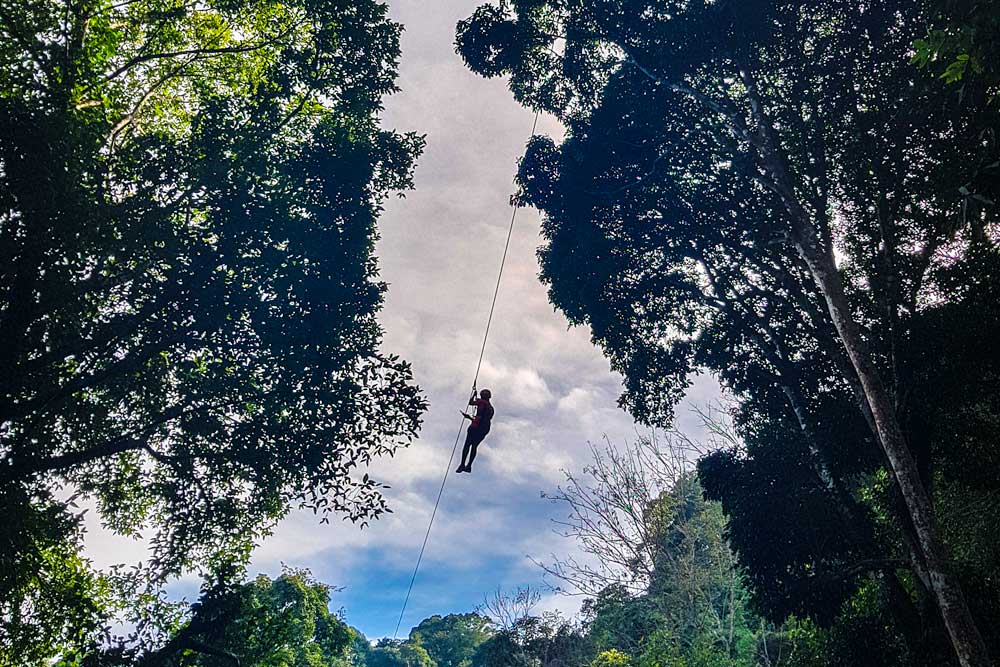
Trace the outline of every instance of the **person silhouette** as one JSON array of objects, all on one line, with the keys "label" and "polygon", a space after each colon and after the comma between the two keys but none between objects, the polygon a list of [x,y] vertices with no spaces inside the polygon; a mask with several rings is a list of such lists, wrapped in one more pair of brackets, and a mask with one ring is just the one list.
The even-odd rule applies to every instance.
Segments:
[{"label": "person silhouette", "polygon": [[468,428],[462,454],[462,460],[460,465],[455,473],[471,473],[471,466],[476,457],[478,445],[482,442],[490,430],[491,422],[495,411],[490,402],[491,396],[490,390],[484,389],[479,392],[479,399],[474,389],[468,405],[476,407],[475,417],[465,412],[461,412],[464,418],[469,419],[471,423]]}]

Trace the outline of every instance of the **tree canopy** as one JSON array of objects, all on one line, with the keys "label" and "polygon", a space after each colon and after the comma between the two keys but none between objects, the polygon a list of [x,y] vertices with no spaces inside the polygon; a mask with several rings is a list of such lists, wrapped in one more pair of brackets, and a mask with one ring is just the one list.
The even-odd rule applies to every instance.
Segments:
[{"label": "tree canopy", "polygon": [[[797,497],[814,507],[823,528],[813,533],[836,551],[838,586],[856,570],[879,571],[902,560],[907,590],[913,576],[937,606],[960,664],[990,664],[987,649],[960,583],[971,571],[957,572],[935,517],[935,463],[929,459],[918,393],[934,391],[934,359],[910,353],[942,340],[928,338],[924,323],[979,300],[996,285],[997,223],[995,207],[966,186],[996,154],[982,132],[997,125],[997,111],[983,95],[957,106],[937,76],[910,63],[936,9],[919,3],[781,2],[577,2],[528,0],[482,6],[458,27],[457,49],[472,69],[486,76],[508,75],[516,99],[554,114],[567,128],[561,144],[539,136],[530,142],[520,168],[521,201],[543,210],[545,243],[538,252],[551,299],[574,323],[586,324],[626,383],[621,403],[645,423],[668,424],[693,371],[711,370],[740,401],[735,420],[742,434],[794,448],[774,464],[799,466]],[[856,485],[864,474],[877,492],[859,506]],[[805,577],[816,574],[815,548],[805,548]],[[868,547],[891,532],[894,546]],[[827,542],[835,526],[839,535],[859,534]],[[758,548],[774,548],[757,533]]]},{"label": "tree canopy", "polygon": [[154,555],[143,576],[153,585],[192,567],[209,571],[246,558],[250,545],[293,505],[365,521],[386,511],[377,482],[354,471],[414,438],[425,403],[405,362],[381,349],[381,328],[376,318],[385,291],[373,252],[382,201],[391,193],[407,190],[423,138],[380,128],[383,97],[394,92],[401,26],[388,19],[386,6],[373,0],[246,2],[2,0],[0,11],[0,338],[0,505],[7,518],[2,533],[2,617],[16,620],[7,631],[23,639],[50,623],[72,624],[73,611],[59,612],[89,587],[77,556],[79,513],[67,498],[95,504],[105,527],[150,541]]},{"label": "tree canopy", "polygon": [[272,667],[282,665],[308,667],[330,667],[346,665],[348,651],[358,634],[329,609],[331,588],[315,580],[307,570],[288,570],[273,580],[263,575],[239,585],[221,579],[205,586],[198,601],[174,616],[160,616],[156,625],[147,626],[140,640],[97,643],[80,647],[61,656],[57,667],[222,667]]},{"label": "tree canopy", "polygon": [[472,658],[480,644],[487,640],[492,633],[488,619],[477,613],[437,615],[425,619],[412,629],[409,635],[410,640],[420,644],[438,667],[470,667]]}]

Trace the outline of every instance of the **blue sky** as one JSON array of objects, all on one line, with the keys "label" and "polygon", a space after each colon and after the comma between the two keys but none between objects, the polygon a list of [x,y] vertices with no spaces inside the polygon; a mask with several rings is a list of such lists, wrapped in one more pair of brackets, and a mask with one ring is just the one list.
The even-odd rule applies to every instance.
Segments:
[{"label": "blue sky", "polygon": [[[384,348],[408,359],[431,402],[420,441],[390,460],[376,462],[371,473],[392,486],[387,494],[394,513],[363,531],[348,523],[320,524],[312,514],[292,513],[255,552],[250,573],[280,574],[282,565],[309,568],[322,582],[344,587],[332,604],[345,610],[347,621],[372,638],[392,634],[460,418],[457,411],[467,398],[510,215],[508,203],[516,163],[531,130],[532,114],[514,103],[502,80],[484,80],[467,71],[452,49],[455,22],[469,15],[481,0],[389,0],[392,16],[405,25],[399,84],[403,91],[386,101],[385,126],[427,134],[428,146],[416,172],[416,190],[403,199],[389,202],[380,225],[379,254],[382,276],[391,286],[381,319],[386,330]],[[579,471],[590,459],[590,442],[634,440],[641,431],[615,404],[621,385],[583,329],[569,329],[563,316],[552,309],[536,277],[539,218],[533,210],[519,214],[479,386],[492,388],[497,414],[472,475],[451,475],[400,634],[430,614],[471,611],[490,590],[542,584],[541,572],[530,560],[572,553],[576,546],[553,533],[551,519],[562,511],[539,496],[560,484],[564,469]],[[87,546],[97,566],[141,559],[143,546],[112,537],[91,522]],[[719,391],[711,378],[698,378],[687,400],[700,405],[714,399]],[[551,594],[540,607],[574,613],[581,600]],[[689,432],[697,429],[697,419],[681,406],[678,427]],[[174,585],[174,590],[193,598],[198,582],[189,578]],[[551,118],[542,118],[538,132],[558,137],[561,129]]]}]

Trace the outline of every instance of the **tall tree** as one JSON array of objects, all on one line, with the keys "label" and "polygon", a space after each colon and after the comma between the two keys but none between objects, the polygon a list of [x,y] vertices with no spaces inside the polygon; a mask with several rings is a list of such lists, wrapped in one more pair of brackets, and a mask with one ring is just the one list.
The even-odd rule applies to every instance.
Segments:
[{"label": "tall tree", "polygon": [[856,402],[899,492],[901,525],[911,547],[911,567],[934,597],[961,665],[988,665],[992,662],[940,540],[928,485],[901,424],[909,390],[900,355],[913,315],[958,295],[941,289],[934,270],[970,253],[995,253],[995,221],[987,210],[961,219],[956,181],[967,177],[984,148],[969,129],[969,116],[942,110],[939,85],[908,64],[913,41],[924,31],[926,16],[916,3],[784,2],[582,2],[533,0],[484,6],[459,26],[458,49],[473,69],[487,76],[509,74],[516,98],[557,115],[569,128],[562,147],[540,139],[532,141],[521,169],[524,199],[545,211],[547,245],[540,253],[553,300],[576,322],[587,322],[627,381],[624,403],[647,422],[668,419],[690,372],[701,364],[718,371],[737,393],[762,376],[772,378],[804,433],[814,473],[849,512],[853,510],[832,474],[821,405],[831,397]]},{"label": "tall tree", "polygon": [[427,651],[418,641],[407,640],[407,641],[384,638],[366,655],[365,664],[369,667],[435,667],[436,664]]},{"label": "tall tree", "polygon": [[473,656],[478,646],[492,635],[489,619],[477,613],[435,615],[423,620],[409,632],[409,640],[422,646],[438,667],[469,667]]},{"label": "tall tree", "polygon": [[0,501],[6,521],[2,530],[2,616],[25,618],[56,574],[32,568],[49,557],[53,535],[73,553],[72,513],[64,498],[74,491],[96,501],[103,524],[121,534],[149,538],[154,552],[147,576],[153,584],[184,569],[243,559],[252,543],[294,504],[365,521],[385,510],[376,482],[353,471],[414,438],[425,404],[404,361],[381,350],[377,315],[384,292],[373,251],[381,203],[389,193],[407,189],[423,138],[381,129],[383,96],[394,92],[400,28],[376,0],[307,0],[191,3],[183,0],[0,0],[0,341]]},{"label": "tall tree", "polygon": [[[880,599],[883,610],[877,623],[887,637],[905,637],[904,665],[947,663],[948,649],[940,642],[936,614],[906,568],[907,553],[898,525],[892,518],[895,501],[884,472],[874,462],[865,460],[855,442],[860,424],[850,427],[853,407],[829,404],[830,420],[841,425],[829,438],[839,455],[836,473],[852,496],[862,499],[870,511],[865,522],[849,522],[810,471],[801,435],[790,416],[782,416],[779,396],[741,403],[742,438],[699,462],[699,474],[710,497],[721,501],[730,521],[729,537],[746,571],[759,605],[769,617],[780,619],[789,613],[829,625],[835,617]],[[970,269],[984,277],[977,287],[967,290],[961,302],[937,308],[913,322],[914,332],[906,345],[904,365],[912,379],[906,425],[916,452],[933,482],[935,509],[953,559],[952,566],[968,584],[972,609],[984,627],[996,627],[999,595],[993,576],[995,533],[987,526],[996,524],[995,499],[1000,490],[995,477],[982,471],[996,469],[994,446],[1000,422],[996,384],[1000,318],[996,310],[998,286],[996,261],[981,256],[975,268],[957,264],[951,268],[962,282]],[[991,650],[997,651],[997,633],[986,633]]]},{"label": "tall tree", "polygon": [[556,612],[548,612],[537,616],[525,616],[518,619],[511,626],[500,630],[479,646],[473,661],[473,667],[563,667],[587,664],[590,657],[589,645],[580,628],[567,621]]},{"label": "tall tree", "polygon": [[273,580],[262,575],[248,582],[235,585],[221,578],[206,585],[198,601],[174,617],[160,616],[158,627],[151,627],[125,641],[109,645],[95,645],[64,655],[58,664],[62,667],[77,665],[88,667],[266,667],[274,665],[317,665],[330,666],[342,663],[356,633],[329,610],[331,588],[315,580],[308,571],[290,570]]}]

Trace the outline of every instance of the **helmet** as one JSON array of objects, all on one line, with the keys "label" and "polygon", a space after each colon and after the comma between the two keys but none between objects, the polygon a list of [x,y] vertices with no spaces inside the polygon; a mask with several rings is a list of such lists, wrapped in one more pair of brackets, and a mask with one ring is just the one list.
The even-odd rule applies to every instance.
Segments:
[{"label": "helmet", "polygon": [[484,399],[488,400],[490,399],[492,395],[490,390],[488,389],[484,389],[480,391],[480,396]]}]

